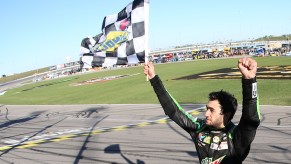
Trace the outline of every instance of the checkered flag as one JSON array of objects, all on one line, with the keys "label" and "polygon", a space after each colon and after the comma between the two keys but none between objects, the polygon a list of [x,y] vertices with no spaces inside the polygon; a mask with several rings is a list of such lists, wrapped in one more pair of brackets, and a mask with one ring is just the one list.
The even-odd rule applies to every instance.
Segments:
[{"label": "checkered flag", "polygon": [[83,56],[93,56],[92,66],[102,66],[123,65],[141,63],[145,62],[146,57],[148,53],[148,39],[147,28],[149,12],[149,0],[135,0],[129,4],[122,10],[117,14],[106,16],[103,21],[102,28],[102,33],[94,37],[88,37],[84,39],[81,44],[80,54]]}]

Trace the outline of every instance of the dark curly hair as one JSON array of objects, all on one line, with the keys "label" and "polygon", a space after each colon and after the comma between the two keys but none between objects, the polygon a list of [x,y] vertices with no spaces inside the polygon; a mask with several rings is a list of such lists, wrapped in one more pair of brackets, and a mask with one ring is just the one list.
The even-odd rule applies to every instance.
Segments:
[{"label": "dark curly hair", "polygon": [[230,116],[226,119],[229,121],[231,120],[236,112],[238,104],[237,103],[237,99],[231,94],[225,91],[221,90],[222,91],[213,92],[209,93],[209,101],[218,100],[219,104],[221,105],[222,113],[223,115],[227,114]]}]

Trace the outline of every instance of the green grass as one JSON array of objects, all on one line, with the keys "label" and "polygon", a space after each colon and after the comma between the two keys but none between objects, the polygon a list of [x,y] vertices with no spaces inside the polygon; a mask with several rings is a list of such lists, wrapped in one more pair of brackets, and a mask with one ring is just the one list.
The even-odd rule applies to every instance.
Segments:
[{"label": "green grass", "polygon": [[255,39],[254,41],[276,41],[289,40],[291,37],[291,35],[289,34],[284,34],[286,35],[274,36],[271,35],[267,36],[266,34],[266,36]]},{"label": "green grass", "polygon": [[32,76],[32,75],[45,72],[49,71],[49,67],[45,67],[47,68],[43,68],[35,70],[25,72],[21,73],[8,76],[4,77],[1,77],[0,80],[0,84],[3,83],[4,83],[14,80],[23,78],[28,76]]},{"label": "green grass", "polygon": [[[53,80],[35,83],[18,88],[10,90],[4,95],[0,97],[0,104],[136,104],[159,103],[150,84],[146,79],[143,73],[143,67],[135,67],[133,68],[121,69],[74,76]],[[179,103],[206,103],[209,92],[223,89],[230,92],[236,96],[241,104],[241,82],[237,79],[232,79],[212,80],[208,79],[184,80],[171,80],[179,77],[224,68],[236,67],[237,59],[232,59],[214,60],[205,60],[176,63],[160,64],[155,66],[156,72],[162,79],[167,89],[176,99]],[[258,79],[258,86],[261,104],[284,105],[291,106],[291,80],[266,80]],[[291,57],[266,57],[262,58],[255,58],[260,66],[290,65],[291,61]],[[86,80],[115,75],[134,74],[139,73],[138,75],[128,77],[110,81],[80,86],[72,86],[74,83]]]}]

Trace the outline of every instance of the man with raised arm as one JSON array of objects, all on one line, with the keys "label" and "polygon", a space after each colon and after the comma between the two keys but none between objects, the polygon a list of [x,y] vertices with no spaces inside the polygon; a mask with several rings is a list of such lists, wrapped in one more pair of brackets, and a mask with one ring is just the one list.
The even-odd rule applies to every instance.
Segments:
[{"label": "man with raised arm", "polygon": [[242,58],[238,60],[238,67],[242,75],[242,95],[243,93],[242,116],[237,126],[231,121],[237,109],[237,99],[231,94],[222,90],[209,93],[209,100],[206,106],[205,119],[200,119],[194,118],[183,110],[182,108],[172,96],[168,93],[158,75],[155,74],[153,63],[145,63],[144,68],[144,72],[148,77],[166,115],[167,115],[182,128],[189,133],[192,138],[196,148],[200,163],[203,164],[238,164],[243,162],[247,156],[249,152],[251,144],[255,137],[256,131],[260,123],[260,114],[258,102],[257,85],[256,79],[257,63],[256,61],[250,58]]}]

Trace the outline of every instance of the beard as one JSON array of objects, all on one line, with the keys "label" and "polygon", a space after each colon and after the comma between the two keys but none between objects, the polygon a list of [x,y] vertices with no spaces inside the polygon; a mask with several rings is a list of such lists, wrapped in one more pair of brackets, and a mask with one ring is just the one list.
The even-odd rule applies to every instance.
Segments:
[{"label": "beard", "polygon": [[205,122],[205,123],[208,127],[212,128],[217,129],[224,127],[223,123],[221,123],[223,122],[218,120],[212,121],[212,119],[207,119],[206,117]]}]

